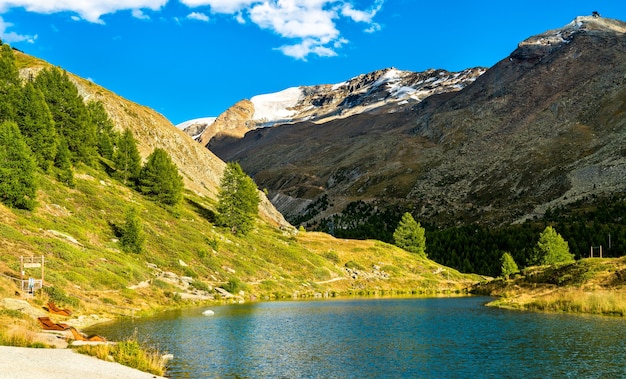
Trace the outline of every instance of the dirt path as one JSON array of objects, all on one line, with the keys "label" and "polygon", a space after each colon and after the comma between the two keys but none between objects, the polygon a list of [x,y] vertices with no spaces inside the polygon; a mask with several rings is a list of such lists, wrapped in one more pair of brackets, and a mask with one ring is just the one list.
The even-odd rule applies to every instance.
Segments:
[{"label": "dirt path", "polygon": [[151,374],[139,371],[117,363],[103,361],[94,357],[79,354],[70,349],[39,349],[15,347],[0,346],[0,379],[38,379],[42,378],[53,379],[95,378],[102,379],[146,379],[163,378]]}]

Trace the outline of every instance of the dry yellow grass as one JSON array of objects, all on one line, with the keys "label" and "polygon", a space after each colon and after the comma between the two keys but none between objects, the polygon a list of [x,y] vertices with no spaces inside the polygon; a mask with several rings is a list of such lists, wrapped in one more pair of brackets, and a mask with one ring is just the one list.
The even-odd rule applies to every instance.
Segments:
[{"label": "dry yellow grass", "polygon": [[626,293],[621,290],[598,290],[590,292],[579,289],[563,289],[538,298],[530,302],[526,306],[527,309],[532,310],[560,312],[582,313],[621,316],[626,315]]},{"label": "dry yellow grass", "polygon": [[525,270],[523,274],[509,281],[501,280],[495,280],[480,287],[478,292],[500,297],[489,305],[508,308],[550,312],[563,312],[621,316],[626,316],[626,258],[594,258],[581,260],[571,264],[556,266],[533,267]]},{"label": "dry yellow grass", "polygon": [[77,352],[93,356],[103,360],[114,361],[129,367],[135,368],[139,370],[161,376],[165,375],[167,360],[158,350],[141,346],[134,335],[127,340],[112,344],[108,343],[95,345],[83,345],[76,348]]}]

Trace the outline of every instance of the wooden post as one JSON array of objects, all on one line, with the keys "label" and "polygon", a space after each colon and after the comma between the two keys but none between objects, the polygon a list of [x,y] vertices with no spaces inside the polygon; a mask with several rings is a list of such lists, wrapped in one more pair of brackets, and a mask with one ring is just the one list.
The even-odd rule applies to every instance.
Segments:
[{"label": "wooden post", "polygon": [[42,254],[41,259],[41,287],[43,290],[44,282],[44,257]]},{"label": "wooden post", "polygon": [[602,258],[602,245],[600,245],[599,249],[600,247],[600,258]]},{"label": "wooden post", "polygon": [[591,246],[590,249],[590,257],[593,258],[593,246]]}]

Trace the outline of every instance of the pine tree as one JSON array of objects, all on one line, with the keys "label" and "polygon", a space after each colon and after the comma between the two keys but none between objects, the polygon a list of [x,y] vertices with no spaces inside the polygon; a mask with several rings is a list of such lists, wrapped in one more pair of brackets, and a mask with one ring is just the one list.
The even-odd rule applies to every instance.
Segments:
[{"label": "pine tree", "polygon": [[182,193],[184,184],[182,176],[179,174],[177,166],[172,162],[170,157],[166,151],[160,148],[156,148],[148,158],[139,175],[139,188],[140,192],[160,203],[170,205],[176,205],[182,198]]},{"label": "pine tree", "polygon": [[114,176],[121,180],[126,185],[136,182],[142,169],[141,164],[141,158],[134,138],[130,130],[126,129],[117,141],[117,148],[113,156],[113,160],[116,170]]},{"label": "pine tree", "polygon": [[19,76],[19,72],[15,63],[15,58],[11,48],[6,44],[2,44],[0,47],[0,122],[7,120],[15,121],[17,110],[19,106],[21,95],[21,84]]},{"label": "pine tree", "polygon": [[75,186],[74,177],[72,169],[71,158],[71,154],[69,151],[68,146],[63,137],[60,138],[54,165],[57,179],[62,183],[71,189]]},{"label": "pine tree", "polygon": [[504,278],[508,280],[509,276],[518,272],[519,272],[518,266],[513,258],[509,252],[504,252],[501,258],[501,274]]},{"label": "pine tree", "polygon": [[90,101],[87,105],[91,121],[96,127],[97,142],[98,152],[102,157],[110,160],[113,158],[114,150],[113,141],[116,136],[114,129],[114,123],[110,118],[103,105],[100,101]]},{"label": "pine tree", "polygon": [[36,202],[35,202],[37,186],[36,181],[36,162],[16,123],[11,121],[5,121],[0,126],[0,200],[6,205],[12,207],[30,210],[34,209]]},{"label": "pine tree", "polygon": [[35,88],[31,82],[27,82],[23,89],[21,104],[16,114],[16,120],[27,143],[30,147],[40,168],[46,173],[54,163],[58,144],[56,130],[52,115],[42,94],[39,90]]},{"label": "pine tree", "polygon": [[410,252],[415,253],[423,257],[426,257],[426,243],[425,230],[420,223],[416,222],[410,213],[406,212],[402,217],[402,218],[393,234],[393,237],[395,245]]},{"label": "pine tree", "polygon": [[42,92],[54,119],[57,132],[64,137],[72,156],[72,160],[83,162],[90,165],[94,163],[97,157],[97,149],[96,126],[91,122],[87,108],[75,85],[70,79],[67,73],[56,68],[43,69],[34,81],[35,87]]},{"label": "pine tree", "polygon": [[120,240],[119,240],[122,250],[129,253],[134,253],[138,254],[142,252],[144,248],[145,237],[140,219],[137,211],[135,208],[131,208],[127,211],[126,216],[125,225],[122,227]]},{"label": "pine tree", "polygon": [[541,234],[534,250],[535,255],[534,262],[543,265],[550,265],[558,263],[569,262],[574,260],[574,255],[570,252],[568,244],[556,230],[551,226],[547,226]]},{"label": "pine tree", "polygon": [[217,207],[219,224],[230,227],[233,232],[239,234],[246,234],[252,229],[255,218],[258,212],[258,205],[260,201],[257,187],[253,180],[245,174],[238,163],[234,162],[230,162],[226,166],[223,177],[221,181],[221,187],[218,196],[218,205]]}]

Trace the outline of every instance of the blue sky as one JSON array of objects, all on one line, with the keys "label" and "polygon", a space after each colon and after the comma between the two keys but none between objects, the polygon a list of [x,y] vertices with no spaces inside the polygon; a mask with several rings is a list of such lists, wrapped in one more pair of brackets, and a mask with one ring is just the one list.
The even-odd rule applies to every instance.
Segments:
[{"label": "blue sky", "polygon": [[434,68],[456,71],[475,66],[490,67],[508,55],[524,38],[566,25],[577,16],[599,11],[603,16],[626,21],[626,2],[622,0],[554,1],[527,0],[522,2],[495,0],[470,1],[454,0],[426,1],[412,0],[45,0],[0,0],[0,37],[14,47],[95,82],[126,98],[159,111],[175,124],[197,117],[216,116],[241,99],[300,85],[338,83],[360,74],[388,67],[416,71]]}]

